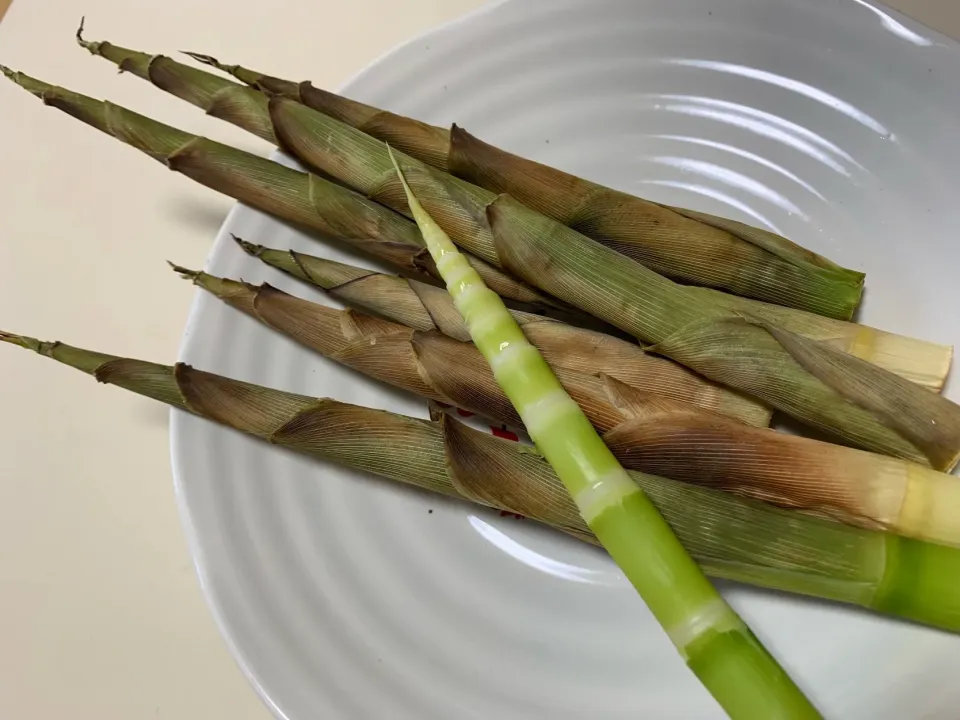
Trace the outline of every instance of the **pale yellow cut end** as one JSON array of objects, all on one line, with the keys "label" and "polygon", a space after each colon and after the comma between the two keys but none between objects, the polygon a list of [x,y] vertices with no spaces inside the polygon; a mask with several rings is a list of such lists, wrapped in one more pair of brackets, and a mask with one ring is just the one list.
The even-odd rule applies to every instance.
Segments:
[{"label": "pale yellow cut end", "polygon": [[908,465],[906,488],[897,523],[902,534],[941,544],[960,547],[960,479],[919,465]]},{"label": "pale yellow cut end", "polygon": [[850,332],[843,343],[837,343],[841,348],[850,354],[884,368],[911,381],[939,392],[943,387],[952,363],[953,347],[929,342],[880,330],[865,326],[849,324]]},{"label": "pale yellow cut end", "polygon": [[925,466],[893,458],[863,454],[869,461],[863,466],[863,513],[887,529],[905,536],[940,544],[960,547],[960,479]]}]

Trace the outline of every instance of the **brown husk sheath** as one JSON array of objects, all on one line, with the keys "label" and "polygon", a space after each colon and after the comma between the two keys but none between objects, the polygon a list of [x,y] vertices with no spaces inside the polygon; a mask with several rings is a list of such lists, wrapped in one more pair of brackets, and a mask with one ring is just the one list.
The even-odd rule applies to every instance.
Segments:
[{"label": "brown husk sheath", "polygon": [[[353,267],[302,252],[270,248],[234,238],[245,251],[269,265],[322,289],[348,303],[419,329],[440,329],[446,334],[461,340],[469,340],[466,328],[446,292],[421,282],[388,276],[369,270]],[[951,363],[952,348],[779,306],[744,299],[704,288],[697,291],[735,311],[749,314],[872,363],[920,385],[939,391],[942,387]],[[513,312],[521,323],[529,321],[530,313]],[[604,372],[615,375],[605,366]]]},{"label": "brown husk sheath", "polygon": [[[274,390],[197,370],[182,364],[170,367],[1,332],[0,340],[35,351],[112,384],[275,444],[430,491],[517,513],[545,523],[588,542],[596,542],[551,467],[531,449],[475,431],[448,418],[432,422],[361,407]],[[960,630],[960,551],[783,510],[736,496],[636,472],[630,472],[704,571],[711,576],[858,605],[956,632]]]},{"label": "brown husk sheath", "polygon": [[[670,280],[506,196],[499,197],[398,153],[403,173],[423,205],[453,240],[485,261],[655,346],[656,351],[715,381],[744,392],[849,445],[932,465],[939,469],[952,467],[960,454],[960,408],[941,397],[857,359],[843,362],[842,381],[817,369],[836,362],[827,344],[787,342],[791,334],[741,314]],[[383,143],[292,100],[274,97],[268,103],[274,130],[285,147],[293,147],[299,157],[355,187],[377,201],[403,209],[406,201]],[[7,70],[6,75],[59,108],[112,133],[182,169],[185,147],[193,147],[193,136],[171,138],[166,127],[136,115],[39,82]],[[889,420],[896,415],[937,418],[937,426],[927,422],[910,426]],[[157,153],[155,134],[164,139]]]},{"label": "brown husk sheath", "polygon": [[[406,272],[439,277],[418,230],[413,222],[354,192],[312,173],[298,171],[281,164],[163,124],[116,105],[95,100],[0,67],[5,75],[49,105],[57,108],[139,150],[198,183],[299,226],[345,242]],[[493,290],[521,306],[539,312],[569,313],[569,307],[474,257],[469,261]],[[232,110],[255,119],[257,99],[265,109],[265,98],[251,98],[252,105],[233,104]],[[214,85],[194,85],[194,91],[199,94],[212,92]],[[196,71],[202,76],[213,78],[210,74]]]},{"label": "brown husk sheath", "polygon": [[[656,394],[656,387],[637,388],[596,371],[592,375],[564,367],[565,352],[548,358],[562,383],[625,467],[733,492],[775,504],[827,515],[850,523],[948,545],[960,545],[960,484],[952,477],[909,462],[747,425],[690,403]],[[349,310],[340,311],[300,299],[264,284],[258,287],[176,267],[181,274],[234,307],[316,351],[361,372],[431,400],[458,406],[503,423],[520,426],[520,418],[497,384],[484,359],[474,346],[432,331],[415,330]]]},{"label": "brown husk sheath", "polygon": [[[522,420],[495,381],[486,361],[472,343],[455,339],[434,328],[417,329],[351,310],[339,310],[298,298],[266,284],[256,286],[174,266],[178,273],[225,302],[309,348],[366,375],[432,400],[459,407],[519,428]],[[649,395],[659,395],[659,403],[684,407],[689,404],[711,412],[724,413],[745,422],[763,423],[769,420],[765,410],[715,387],[669,361],[644,355],[639,347],[596,333],[593,353],[576,341],[587,332],[530,315],[523,331],[543,349],[561,381],[600,432],[613,428],[634,416],[633,407],[638,402],[646,403]]]},{"label": "brown husk sheath", "polygon": [[684,283],[722,289],[735,294],[811,311],[825,316],[849,320],[861,299],[864,273],[846,269],[774,233],[706,213],[654,203],[495,148],[454,125],[450,131],[359,103],[323,90],[307,82],[295,83],[233,66],[225,66],[209,56],[189,52],[193,58],[231,73],[238,79],[271,94],[286,96],[377,138],[434,167],[461,177],[494,193],[506,193],[534,209],[634,259],[661,274]]},{"label": "brown husk sheath", "polygon": [[[647,392],[682,401],[735,418],[750,425],[767,426],[772,412],[765,406],[745,396],[715,384],[674,362],[646,353],[639,345],[595,331],[574,326],[522,311],[511,311],[527,337],[553,366],[591,375],[604,374]],[[470,342],[470,335],[448,292],[440,288],[414,280],[388,275],[298,252],[273,250],[235,238],[245,252],[299,279],[306,281],[351,306],[420,331],[435,331],[463,342]]]}]

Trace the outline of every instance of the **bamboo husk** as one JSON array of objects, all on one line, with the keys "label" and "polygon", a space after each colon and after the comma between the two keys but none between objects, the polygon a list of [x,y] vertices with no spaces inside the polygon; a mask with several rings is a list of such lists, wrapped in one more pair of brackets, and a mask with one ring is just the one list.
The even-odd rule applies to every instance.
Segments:
[{"label": "bamboo husk", "polygon": [[782,306],[750,300],[707,288],[689,288],[693,292],[702,294],[716,304],[740,313],[754,317],[829,346],[889,371],[912,382],[938,392],[942,390],[951,367],[954,347],[885,331],[865,325],[837,320]]},{"label": "bamboo husk", "polygon": [[[960,547],[960,484],[952,477],[917,464],[748,425],[687,401],[658,395],[654,386],[634,387],[602,373],[595,375],[569,370],[554,358],[553,368],[561,382],[625,467],[729,491],[789,508],[797,508],[872,529],[884,529],[910,537]],[[434,401],[458,406],[505,424],[522,427],[521,419],[499,386],[482,355],[472,344],[456,341],[437,332],[415,330],[350,310],[340,311],[300,299],[264,284],[259,287],[177,267],[177,271],[220,299],[300,343],[365,374]]]},{"label": "bamboo husk", "polygon": [[[846,269],[776,234],[735,221],[687,209],[655,203],[509,153],[479,140],[455,125],[448,131],[324,91],[307,82],[296,83],[234,66],[228,66],[207,55],[188,53],[193,58],[228,72],[241,81],[272,94],[286,96],[386,142],[417,159],[496,193],[507,193],[532,208],[611,247],[663,275],[684,283],[722,289],[735,294],[806,310],[849,321],[860,301],[864,273]],[[124,49],[107,44],[115,54]]]},{"label": "bamboo husk", "polygon": [[[456,340],[432,328],[416,329],[351,310],[338,310],[296,297],[266,284],[257,286],[175,266],[176,272],[235,308],[322,355],[369,376],[431,400],[453,405],[516,428],[523,424],[497,383],[484,358],[471,343]],[[600,335],[611,346],[596,353],[597,364],[607,363],[618,374],[607,376],[597,369],[587,370],[577,337],[583,331],[532,316],[523,330],[540,339],[565,388],[585,410],[592,423],[601,431],[609,430],[634,417],[633,404],[655,394],[666,407],[691,405],[706,410],[758,422],[768,418],[765,410],[739,400],[668,362],[633,352],[631,345]],[[648,372],[617,368],[619,360],[629,358],[632,364],[643,363]]]},{"label": "bamboo husk", "polygon": [[[370,255],[410,273],[439,277],[414,223],[358,194],[314,174],[298,171],[275,162],[157,122],[121,107],[58,88],[0,66],[0,72],[51,106],[55,107],[139,150],[192,180],[287,221],[329,237],[340,239]],[[470,262],[492,289],[521,306],[541,312],[569,312],[570,308],[472,256]]]},{"label": "bamboo husk", "polygon": [[915,463],[765,429],[751,428],[728,419],[676,406],[668,408],[652,406],[644,413],[641,397],[630,406],[635,418],[605,433],[604,440],[625,467],[727,491],[785,507],[822,515],[861,527],[886,530],[909,537],[960,548],[960,483],[952,476]]},{"label": "bamboo husk", "polygon": [[[702,292],[715,304],[730,309],[749,313],[814,339],[826,341],[833,346],[937,391],[942,389],[952,361],[952,347],[916,339],[779,305],[752,300],[703,288]],[[267,106],[262,97],[224,79],[182,64],[160,55],[150,56],[107,43],[82,42],[89,50],[114,62],[120,67],[187,101],[272,143],[279,144]],[[297,99],[305,104],[372,136],[385,141],[432,166],[449,171],[446,160],[450,148],[450,136],[447,131],[361,105],[308,85],[267,79],[234,66],[227,69],[244,81],[273,93]],[[520,159],[510,156],[520,162],[516,178],[529,178]],[[558,207],[568,210],[577,202],[565,197]],[[600,239],[618,250],[623,249],[604,234]],[[720,223],[721,219],[697,214],[708,223]],[[742,233],[764,233],[759,230],[738,226]],[[621,208],[618,199],[615,212],[607,215],[620,218]],[[533,202],[532,207],[556,218],[557,214],[548,212]],[[406,210],[402,198],[397,198],[399,211]],[[692,217],[693,211],[674,209]],[[461,131],[456,131],[453,138],[466,135]],[[696,255],[685,249],[683,257]],[[517,198],[526,202],[526,192]],[[573,180],[557,183],[563,187]],[[609,197],[616,199],[623,194],[617,193]],[[644,261],[626,251],[627,256]],[[722,221],[733,228],[732,221]],[[467,177],[476,183],[479,178]]]},{"label": "bamboo husk", "polygon": [[[398,158],[405,176],[426,210],[456,242],[503,270],[655,346],[657,351],[710,379],[749,394],[848,445],[932,465],[938,469],[952,468],[960,455],[960,407],[905,380],[819,343],[794,342],[792,333],[731,311],[503,195],[491,201],[491,194],[404,156]],[[398,204],[404,196],[382,143],[289,99],[271,98],[269,105],[274,128],[285,145],[297,143],[298,152],[341,180],[377,186],[371,195],[388,204]],[[11,71],[4,71],[12,79],[68,113],[137,145],[158,132],[167,140],[166,127],[135,114],[54,87]],[[936,423],[907,424],[898,420],[905,417],[936,418]],[[177,144],[158,155],[164,158],[181,148]],[[185,153],[173,155],[179,170]]]},{"label": "bamboo husk", "polygon": [[[550,466],[532,449],[480,433],[447,418],[431,422],[324,399],[318,400],[222,377],[180,364],[170,367],[1,332],[0,340],[32,350],[112,384],[285,447],[430,491],[530,517],[585,541],[596,543]],[[960,586],[954,579],[960,571],[960,551],[783,510],[716,491],[633,471],[632,477],[649,496],[705,572],[715,577],[857,605],[954,632],[960,631]]]},{"label": "bamboo husk", "polygon": [[[676,363],[647,353],[638,345],[595,331],[565,324],[545,317],[520,311],[512,311],[527,337],[553,366],[591,375],[607,375],[643,391],[682,401],[735,418],[750,425],[767,426],[772,414],[769,409],[745,396],[712,383]],[[414,280],[387,275],[298,252],[273,250],[235,238],[244,250],[268,264],[324,290],[328,294],[352,306],[420,331],[435,331],[463,342],[470,342],[469,332],[446,290]]]},{"label": "bamboo husk", "polygon": [[[438,329],[457,339],[468,340],[462,320],[444,293],[432,286],[417,281],[393,278],[372,271],[355,268],[306,253],[273,249],[235,238],[245,251],[266,263],[315,286],[347,302],[419,329]],[[744,299],[704,288],[698,290],[711,299],[734,310],[749,314],[872,363],[934,391],[941,390],[951,364],[952,348],[784,307]],[[609,366],[603,365],[603,372],[616,376]],[[514,316],[526,318],[530,313],[517,312]],[[425,307],[427,294],[430,298],[430,307]]]}]

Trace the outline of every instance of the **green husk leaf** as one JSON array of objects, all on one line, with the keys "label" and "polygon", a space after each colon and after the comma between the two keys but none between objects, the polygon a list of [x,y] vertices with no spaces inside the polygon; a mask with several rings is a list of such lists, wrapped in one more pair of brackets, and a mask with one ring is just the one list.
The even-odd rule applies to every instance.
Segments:
[{"label": "green husk leaf", "polygon": [[833,319],[795,309],[748,299],[705,288],[688,287],[689,291],[703,296],[713,303],[739,313],[751,316],[814,340],[820,341],[836,349],[862,359],[916,383],[938,392],[942,389],[952,363],[953,347],[892,333],[867,326]]},{"label": "green husk leaf", "polygon": [[[720,383],[736,386],[757,397],[761,397],[783,411],[847,444],[920,462],[930,463],[923,451],[897,432],[883,424],[870,412],[859,404],[857,396],[841,394],[805,370],[768,331],[743,319],[731,318],[687,325],[650,349],[691,367]],[[936,398],[940,397],[912,385],[915,394]]]},{"label": "green husk leaf", "polygon": [[[598,213],[601,221],[611,216],[626,224],[624,202],[634,208],[639,216],[648,216],[652,229],[672,237],[677,231],[684,242],[706,228],[717,228],[722,258],[735,260],[742,247],[721,238],[724,232],[789,262],[815,268],[819,278],[835,274],[855,284],[862,284],[862,274],[844,270],[829,261],[774,234],[733,221],[690,210],[660,207],[518,158],[486,144],[455,127],[452,136],[445,131],[373,108],[312,87],[309,83],[291,83],[234,67],[224,67],[211,58],[202,56],[201,61],[220,67],[270,94],[288,97],[363,132],[350,134],[322,122],[316,115],[301,111],[295,118],[284,118],[294,111],[288,104],[274,110],[274,121],[291,125],[286,144],[305,161],[329,172],[352,186],[402,212],[407,212],[405,198],[394,180],[383,152],[367,135],[390,141],[402,150],[409,141],[415,152],[445,155],[447,149],[469,167],[472,162],[489,187],[508,188],[519,177],[533,198],[520,198],[550,216],[571,224],[564,213],[576,213],[577,203],[587,197],[599,207],[609,203],[611,212]],[[843,349],[939,390],[949,369],[952,350],[778,306],[739,300],[739,304],[805,335],[814,330],[820,339],[831,339]],[[125,62],[125,53],[138,55],[141,77],[211,112],[220,98],[237,96],[235,111],[213,112],[218,116],[272,140],[266,100],[256,91],[159,56],[154,57],[104,44],[110,52],[99,51],[117,64]],[[461,184],[445,186],[459,210],[467,210],[473,222],[448,225],[448,232],[474,238],[472,248],[493,262],[488,235],[477,206],[492,199]],[[445,213],[449,205],[437,187],[443,180],[427,176],[418,193],[440,192],[440,197],[432,207],[433,216]],[[688,261],[699,262],[701,257],[684,247],[680,255]],[[616,233],[600,238],[615,244]],[[709,268],[720,268],[724,263],[710,261]],[[714,293],[712,300],[724,305],[723,298]],[[769,272],[772,282],[783,282]],[[388,128],[402,131],[390,136]]]},{"label": "green husk leaf", "polygon": [[[35,351],[124,388],[300,452],[448,496],[472,500],[548,523],[574,536],[596,543],[547,463],[531,449],[475,431],[450,420],[431,422],[329,400],[319,400],[232,380],[183,365],[162,366],[0,332],[0,340]],[[960,586],[953,580],[960,571],[960,551],[785,511],[723,493],[632,471],[631,476],[640,485],[705,572],[717,577],[859,605],[951,631],[960,632]]]},{"label": "green husk leaf", "polygon": [[[952,348],[901,336],[799,310],[711,291],[705,288],[701,290],[713,302],[725,307],[745,311],[817,340],[828,340],[836,347],[938,391],[942,388],[952,360]],[[381,140],[435,167],[445,170],[451,136],[447,131],[370,107],[313,87],[308,83],[290,83],[232,66],[224,69],[234,74],[239,72],[242,80],[273,94],[291,98]],[[567,183],[577,189],[570,192],[580,196],[592,185],[548,168],[543,173],[526,173],[524,168],[541,166],[521,160],[477,140],[459,128],[454,129],[454,150],[459,149],[463,162],[469,164],[470,157],[504,157],[506,165],[491,161],[483,165],[482,177],[467,178],[487,187],[509,189],[513,177],[522,177],[533,195],[550,206],[533,201],[534,207],[555,218],[571,211],[577,201],[560,190]],[[815,266],[818,274],[825,277],[834,271],[854,285],[862,284],[862,275],[841,269],[829,261],[774,234],[733,221],[681,208],[664,208],[632,197],[650,216],[652,225],[676,224],[684,238],[700,223],[734,235],[785,260]],[[255,123],[242,113],[220,113],[222,118],[254,131],[268,123],[262,117]],[[393,186],[388,196],[398,210],[405,211],[405,199]],[[622,193],[613,193],[615,216],[621,217]],[[372,149],[368,142],[352,151],[363,156]],[[511,177],[509,168],[514,159],[521,164],[520,170]],[[365,189],[373,193],[377,183],[368,177]],[[385,165],[380,162],[372,173],[378,177],[385,171]],[[689,226],[677,213],[697,222]],[[215,60],[204,58],[207,63],[220,67]],[[266,113],[265,105],[259,104],[257,109]],[[684,258],[692,255],[684,248]]]},{"label": "green husk leaf", "polygon": [[530,207],[624,253],[660,273],[683,282],[728,290],[737,294],[809,310],[832,317],[849,320],[860,301],[864,274],[842,267],[774,233],[706,213],[656,204],[520,157],[483,142],[454,125],[450,132],[315,88],[309,83],[294,83],[232,66],[224,66],[208,56],[200,56],[201,61],[226,70],[253,86],[292,99],[358,129],[426,163],[459,176],[496,193],[508,193]]},{"label": "green husk leaf", "polygon": [[784,347],[803,368],[839,394],[865,408],[920,448],[935,467],[952,468],[956,465],[960,453],[953,441],[960,433],[960,409],[954,404],[933,393],[916,393],[916,386],[905,379],[884,371],[865,361],[825,345],[777,327],[764,325],[765,329]]},{"label": "green husk leaf", "polygon": [[188,51],[187,55],[204,64],[215,67],[232,75],[242,82],[272,95],[279,95],[295,100],[351,126],[387,143],[396,149],[441,170],[446,171],[450,145],[450,134],[447,129],[434,126],[351,100],[313,86],[309,81],[297,83],[270,76],[235,65],[224,65],[211,56]]},{"label": "green husk leaf", "polygon": [[841,267],[775,234],[740,223],[699,212],[660,205],[591,182],[495,148],[454,125],[451,133],[450,172],[496,192],[507,193],[525,204],[609,246],[668,277],[686,283],[724,289],[739,295],[773,302],[847,320],[859,304],[864,275]]},{"label": "green husk leaf", "polygon": [[[176,171],[212,189],[295,224],[345,241],[408,272],[436,275],[436,270],[413,223],[356,193],[315,175],[294,170],[272,161],[168,126],[118,106],[95,100],[3,68],[6,76],[48,104],[142,151]],[[470,258],[471,264],[495,291],[523,306],[540,311],[569,310],[566,306],[515,280],[477,258]],[[234,84],[235,89],[251,93],[257,101],[244,105],[245,118],[265,101],[258,93]],[[149,59],[146,74],[162,60],[164,69],[172,62],[155,55]],[[180,93],[186,98],[203,98],[210,94],[193,89]],[[133,52],[110,45],[109,53]],[[141,59],[127,63],[137,68],[145,61]]]},{"label": "green husk leaf", "polygon": [[[709,301],[590,239],[503,196],[486,207],[486,223],[476,216],[486,192],[404,156],[398,158],[404,174],[426,209],[457,242],[520,278],[636,336],[644,342],[660,343],[683,336],[688,326],[697,328],[733,317],[731,311]],[[683,354],[692,361],[682,363],[711,379],[754,394],[759,399],[825,431],[845,443],[918,461],[937,462],[885,424],[885,419],[865,411],[859,399],[856,404],[835,392],[797,364],[784,363],[789,354],[770,345],[769,334],[759,330],[755,334],[735,333],[740,340],[757,344],[723,348],[726,368],[697,352]],[[301,149],[323,157],[326,172],[339,172],[344,162],[357,169],[357,177],[372,178],[387,159],[385,146],[367,137],[361,144],[358,132],[292,101],[272,97],[270,107],[275,130],[284,142],[296,140]],[[119,109],[110,111],[112,132],[138,147],[164,150],[158,154],[179,170],[181,159],[197,149],[192,145],[171,149],[152,136],[156,128],[164,140],[170,129]],[[735,367],[741,360],[731,355],[732,350],[749,359],[763,358],[760,376],[744,378]],[[393,173],[371,193],[384,203],[398,185]],[[368,146],[377,150],[361,157],[346,152]],[[780,374],[786,366],[796,375],[784,379]],[[356,196],[329,194],[338,201]],[[321,180],[309,175],[312,188]],[[678,361],[682,342],[672,355]],[[302,121],[303,127],[296,133],[292,127]],[[339,224],[346,225],[355,221],[342,218]],[[168,159],[176,149],[175,163]],[[953,442],[960,449],[960,437]]]}]

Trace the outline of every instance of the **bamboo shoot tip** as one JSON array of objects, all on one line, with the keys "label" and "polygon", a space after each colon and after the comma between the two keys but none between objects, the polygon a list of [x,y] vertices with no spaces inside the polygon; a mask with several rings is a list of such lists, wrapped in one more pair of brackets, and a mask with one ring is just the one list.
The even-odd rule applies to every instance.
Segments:
[{"label": "bamboo shoot tip", "polygon": [[93,42],[85,40],[83,36],[85,25],[85,16],[82,16],[78,27],[75,33],[75,39],[78,44],[93,54],[98,54],[100,42]]},{"label": "bamboo shoot tip", "polygon": [[3,342],[11,344],[27,349],[37,349],[40,345],[40,341],[34,338],[20,335],[0,330],[0,342]]},{"label": "bamboo shoot tip", "polygon": [[182,266],[180,266],[170,261],[167,261],[171,268],[183,278],[190,280],[195,280],[202,273],[199,271],[191,270]]},{"label": "bamboo shoot tip", "polygon": [[232,238],[243,251],[252,256],[259,257],[265,249],[264,246],[249,242],[244,240],[235,234],[231,234]]},{"label": "bamboo shoot tip", "polygon": [[228,69],[214,57],[210,55],[188,51],[179,51],[182,53],[202,64],[214,67],[221,70],[226,70]]}]

